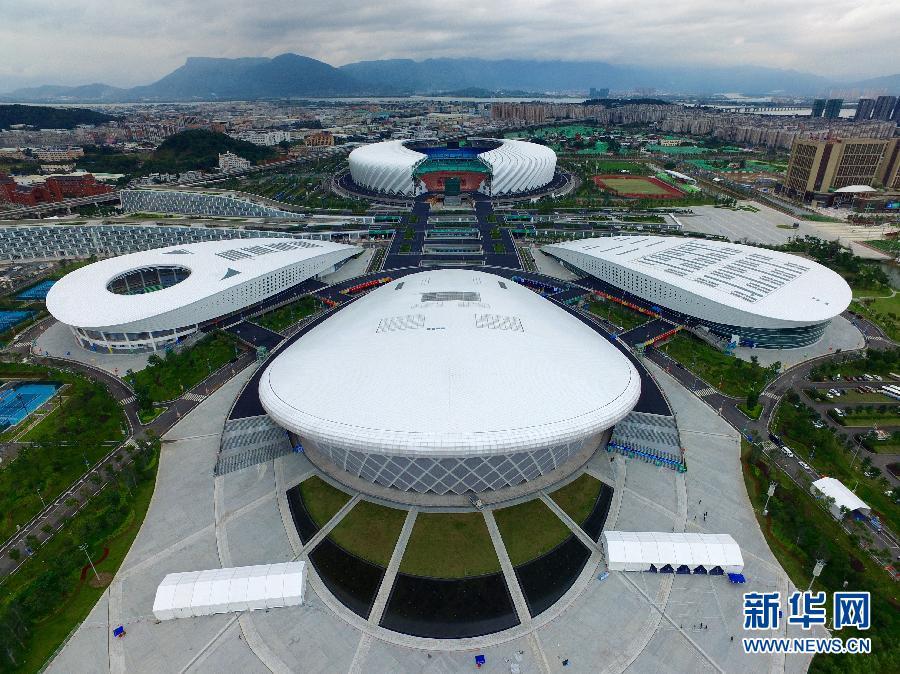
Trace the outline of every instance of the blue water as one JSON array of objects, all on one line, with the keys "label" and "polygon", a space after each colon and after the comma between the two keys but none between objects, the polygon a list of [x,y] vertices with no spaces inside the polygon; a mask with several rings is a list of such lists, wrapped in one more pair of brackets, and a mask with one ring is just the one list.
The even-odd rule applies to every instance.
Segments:
[{"label": "blue water", "polygon": [[22,322],[24,322],[32,316],[33,312],[29,311],[20,311],[0,310],[0,332],[3,332]]},{"label": "blue water", "polygon": [[20,383],[11,388],[0,391],[0,429],[17,424],[52,397],[58,388],[58,384],[48,383]]},{"label": "blue water", "polygon": [[55,281],[53,280],[46,280],[24,291],[17,296],[17,299],[22,300],[41,300],[46,299],[49,289],[54,285]]}]

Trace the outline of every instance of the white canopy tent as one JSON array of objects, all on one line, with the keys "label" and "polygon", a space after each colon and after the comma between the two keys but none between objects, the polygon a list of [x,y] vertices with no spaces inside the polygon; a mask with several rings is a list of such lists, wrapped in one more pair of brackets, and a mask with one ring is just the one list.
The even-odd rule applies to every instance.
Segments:
[{"label": "white canopy tent", "polygon": [[[810,490],[813,495],[818,498],[831,498],[835,500],[828,506],[835,519],[841,520],[847,513],[858,511],[867,516],[871,513],[871,508],[841,482],[835,478],[829,477],[824,477],[812,483]],[[842,506],[847,512],[841,511]]]},{"label": "white canopy tent", "polygon": [[609,570],[630,571],[651,571],[691,573],[741,573],[744,562],[738,545],[730,535],[724,534],[603,531],[602,543]]},{"label": "white canopy tent", "polygon": [[158,587],[153,606],[153,614],[160,620],[299,605],[303,603],[305,572],[305,561],[168,574]]}]

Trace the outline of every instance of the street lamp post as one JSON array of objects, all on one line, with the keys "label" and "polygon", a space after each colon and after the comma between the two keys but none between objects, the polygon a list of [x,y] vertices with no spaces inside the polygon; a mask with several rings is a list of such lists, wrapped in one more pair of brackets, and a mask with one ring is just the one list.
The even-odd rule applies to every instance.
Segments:
[{"label": "street lamp post", "polygon": [[88,552],[86,544],[83,543],[78,546],[85,554],[93,571],[98,582],[100,581],[99,576],[93,563]]},{"label": "street lamp post", "polygon": [[825,560],[817,559],[813,571],[811,580],[807,589],[807,592],[810,592],[812,586],[815,579],[820,576],[821,572],[825,565]]},{"label": "street lamp post", "polygon": [[771,482],[768,488],[767,497],[764,507],[763,512],[763,516],[768,516],[768,504],[770,499],[774,493],[778,483]]},{"label": "street lamp post", "polygon": [[41,493],[40,488],[36,486],[35,488],[37,493],[39,496],[42,503],[44,510],[47,506],[45,501]]}]

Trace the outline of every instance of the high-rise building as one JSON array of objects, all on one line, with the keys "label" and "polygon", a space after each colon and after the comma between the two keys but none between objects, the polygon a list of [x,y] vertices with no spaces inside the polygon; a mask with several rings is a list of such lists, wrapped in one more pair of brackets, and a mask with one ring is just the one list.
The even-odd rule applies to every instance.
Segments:
[{"label": "high-rise building", "polygon": [[822,117],[825,107],[826,103],[826,99],[815,99],[812,104],[811,117]]},{"label": "high-rise building", "polygon": [[836,119],[840,117],[840,114],[844,99],[836,98],[826,100],[823,116],[827,119]]},{"label": "high-rise building", "polygon": [[854,116],[854,121],[865,121],[870,119],[875,105],[875,100],[870,98],[860,98]]},{"label": "high-rise building", "polygon": [[597,88],[591,87],[589,91],[589,99],[603,99],[608,98],[609,94],[609,88]]},{"label": "high-rise building", "polygon": [[891,188],[897,177],[897,139],[847,138],[826,140],[798,139],[794,141],[783,185],[789,194],[801,198],[812,198],[817,194],[826,194],[832,190],[855,185],[871,185],[876,182]]},{"label": "high-rise building", "polygon": [[872,115],[872,119],[883,121],[887,121],[891,120],[897,100],[896,96],[881,95],[876,99]]}]

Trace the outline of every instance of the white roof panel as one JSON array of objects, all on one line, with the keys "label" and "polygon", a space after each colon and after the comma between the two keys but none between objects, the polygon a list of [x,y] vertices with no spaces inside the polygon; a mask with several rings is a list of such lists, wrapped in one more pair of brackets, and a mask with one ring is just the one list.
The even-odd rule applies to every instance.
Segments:
[{"label": "white roof panel", "polygon": [[[46,301],[48,311],[58,320],[66,325],[89,328],[126,325],[161,316],[272,272],[301,262],[341,251],[348,257],[358,252],[358,248],[330,242],[291,238],[248,238],[177,245],[124,255],[99,261],[73,271],[54,284],[48,293]],[[107,287],[115,279],[130,271],[153,267],[183,267],[191,272],[185,280],[166,288],[141,294],[116,294]],[[195,322],[212,319],[231,309],[218,307],[219,314],[195,315]]]},{"label": "white roof panel", "polygon": [[304,437],[363,452],[430,455],[499,454],[578,440],[612,426],[634,408],[640,394],[640,377],[631,362],[605,338],[557,306],[515,282],[482,271],[438,270],[409,275],[386,285],[353,302],[282,351],[264,371],[259,386],[261,404],[276,422]]},{"label": "white roof panel", "polygon": [[572,260],[572,253],[606,262],[659,280],[703,298],[759,316],[796,323],[811,323],[829,320],[846,309],[852,297],[851,289],[840,275],[817,262],[792,254],[729,242],[670,236],[613,236],[583,239],[544,246],[543,250],[554,256]]},{"label": "white roof panel", "polygon": [[305,574],[305,562],[290,562],[286,563],[169,574],[163,580],[158,587],[153,607],[154,615],[160,620],[220,613],[298,605],[302,603]]},{"label": "white roof panel", "polygon": [[840,481],[835,478],[829,477],[824,477],[812,483],[812,486],[824,495],[824,496],[834,498],[836,508],[843,506],[849,511],[860,510],[867,514],[871,509],[869,505],[863,501]]},{"label": "white roof panel", "polygon": [[647,569],[652,563],[657,569],[670,564],[676,571],[679,566],[686,565],[692,569],[702,565],[707,571],[717,566],[728,572],[743,570],[743,559],[738,545],[729,534],[650,532],[603,531],[603,541],[607,556],[607,563],[611,569],[626,570]]}]

